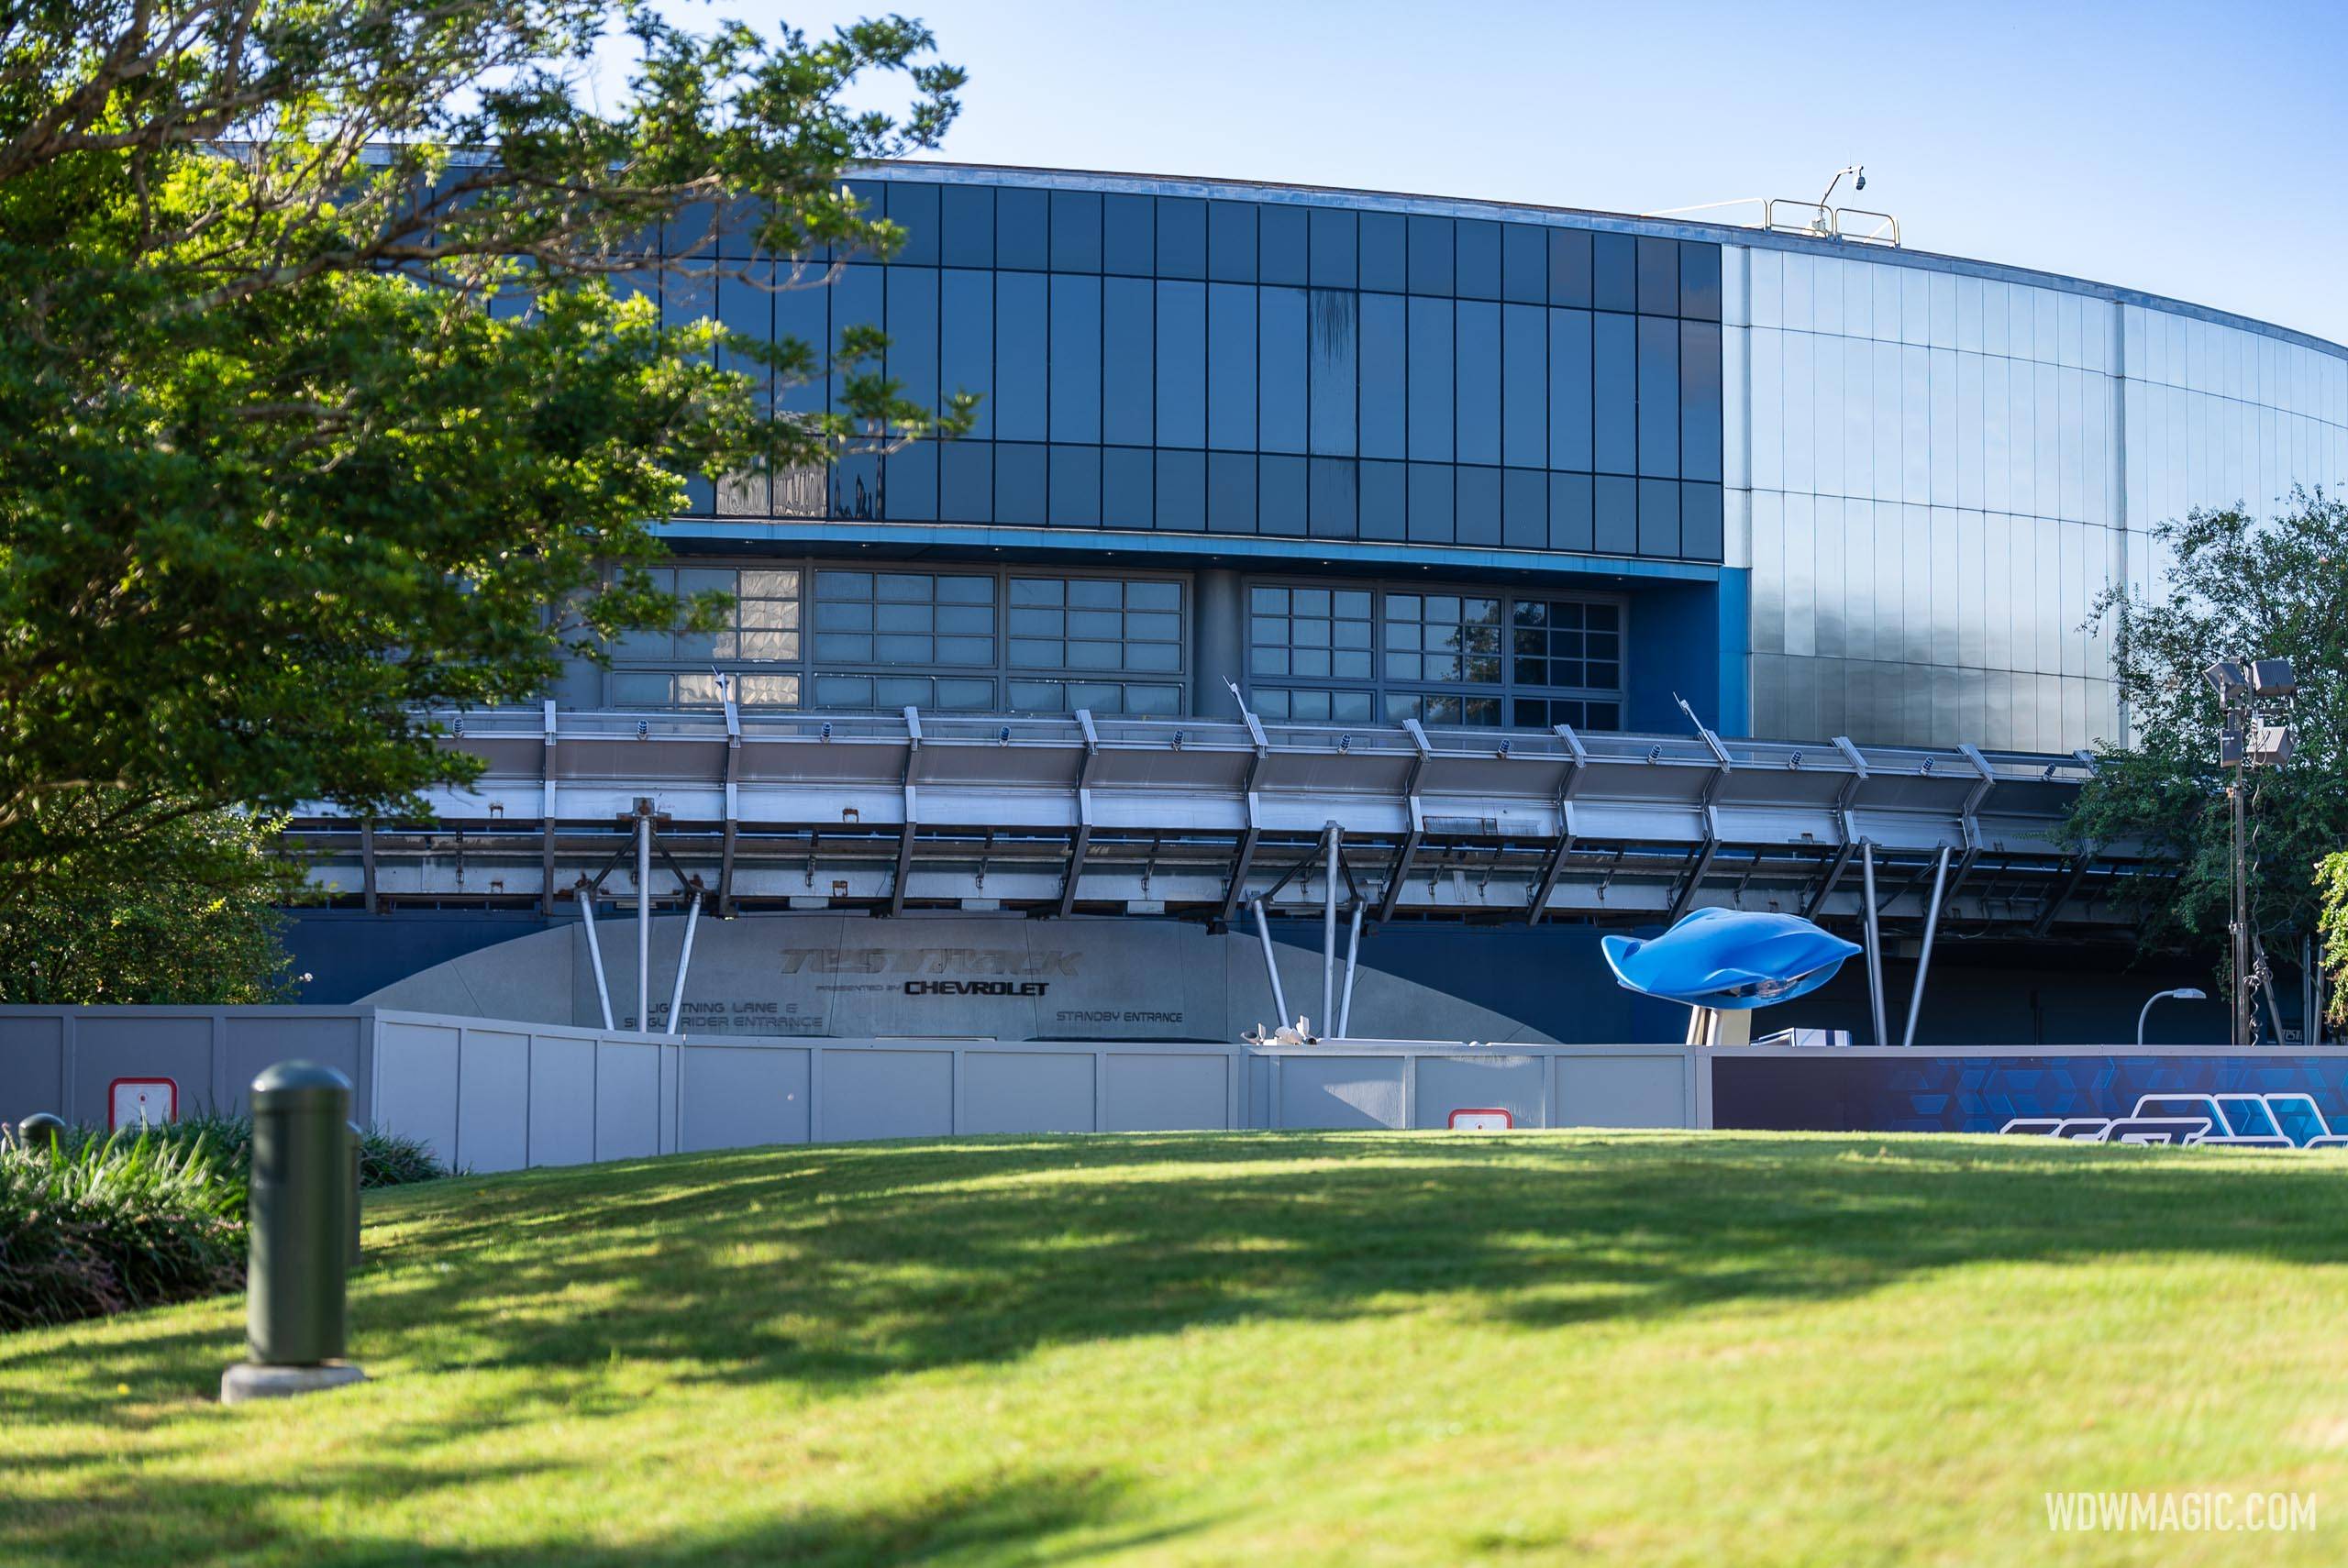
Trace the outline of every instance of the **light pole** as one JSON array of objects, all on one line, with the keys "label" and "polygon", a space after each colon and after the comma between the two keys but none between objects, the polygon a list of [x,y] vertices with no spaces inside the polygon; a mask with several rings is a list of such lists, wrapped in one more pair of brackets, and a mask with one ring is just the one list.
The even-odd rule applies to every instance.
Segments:
[{"label": "light pole", "polygon": [[2233,772],[2227,788],[2230,820],[2231,940],[2230,968],[2232,1043],[2239,1047],[2254,1043],[2254,980],[2251,968],[2253,938],[2246,872],[2246,820],[2247,772],[2254,767],[2283,766],[2293,753],[2293,734],[2287,726],[2261,723],[2254,706],[2257,701],[2287,700],[2296,694],[2296,674],[2289,660],[2221,658],[2203,672],[2221,701],[2222,719],[2221,766]]},{"label": "light pole", "polygon": [[2140,1050],[2144,1044],[2146,1020],[2154,1005],[2164,999],[2175,999],[2195,1001],[2207,999],[2206,993],[2197,988],[2181,988],[2159,992],[2148,999],[2140,1011],[2136,1032],[2136,1044]]}]

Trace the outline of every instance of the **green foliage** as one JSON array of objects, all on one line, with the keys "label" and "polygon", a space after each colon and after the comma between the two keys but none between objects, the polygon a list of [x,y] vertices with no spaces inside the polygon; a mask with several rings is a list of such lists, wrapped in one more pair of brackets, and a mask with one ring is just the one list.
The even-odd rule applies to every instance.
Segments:
[{"label": "green foliage", "polygon": [[0,1139],[0,1331],[117,1312],[232,1290],[242,1283],[246,1247],[244,1176],[200,1134],[183,1138],[126,1134],[105,1139],[62,1140],[45,1149]]},{"label": "green foliage", "polygon": [[2175,560],[2160,599],[2114,589],[2098,603],[2094,619],[2111,613],[2117,627],[2112,669],[2129,717],[2130,744],[2102,748],[2098,775],[2083,790],[2067,828],[2075,843],[2137,842],[2174,861],[2174,877],[2144,877],[2132,896],[2148,944],[2205,947],[2222,942],[2228,924],[2230,828],[2223,792],[2229,777],[2219,762],[2221,709],[2201,671],[2222,657],[2287,657],[2296,665],[2300,693],[2287,707],[2298,745],[2289,766],[2251,771],[2249,872],[2254,923],[2276,968],[2298,966],[2301,938],[2318,927],[2317,863],[2348,842],[2348,504],[2320,491],[2296,491],[2279,515],[2261,523],[2239,509],[2203,510],[2154,529],[2153,537]]},{"label": "green foliage", "polygon": [[[202,1157],[224,1176],[241,1186],[248,1177],[253,1126],[249,1116],[202,1111],[141,1132],[146,1140],[176,1148],[201,1149]],[[362,1130],[360,1176],[362,1188],[386,1187],[444,1178],[453,1173],[421,1140],[377,1127]],[[112,1135],[100,1129],[76,1126],[57,1138],[58,1146],[78,1155],[88,1149],[104,1145]]]},{"label": "green foliage", "polygon": [[[238,1289],[243,1282],[252,1125],[249,1117],[205,1112],[158,1127],[114,1132],[79,1126],[27,1145],[0,1127],[0,1331],[127,1310]],[[360,1137],[360,1182],[369,1190],[438,1179],[452,1173],[423,1143],[370,1127]]]},{"label": "green foliage", "polygon": [[[652,591],[640,568],[661,553],[646,523],[677,509],[682,476],[815,465],[845,443],[885,444],[968,425],[969,399],[937,409],[901,396],[869,328],[831,346],[738,337],[706,316],[715,290],[821,286],[848,258],[887,256],[903,235],[859,207],[841,181],[854,164],[932,146],[954,116],[960,72],[930,61],[931,35],[901,18],[855,24],[825,39],[722,25],[705,37],[673,28],[634,0],[388,0],[354,6],[268,0],[52,0],[0,33],[0,860],[31,874],[0,881],[2,900],[88,845],[93,815],[118,812],[110,837],[130,845],[181,811],[331,801],[361,812],[415,810],[419,791],[476,772],[419,711],[527,699],[572,655],[595,657],[619,630],[714,614]],[[593,100],[588,62],[614,19],[636,56],[631,87],[609,108]],[[831,413],[781,413],[781,389],[827,375]],[[864,107],[876,78],[896,78],[903,101],[892,115]],[[657,279],[670,291],[666,317],[639,290]]]},{"label": "green foliage", "polygon": [[299,870],[277,852],[276,824],[231,810],[193,811],[170,803],[148,806],[115,790],[58,801],[52,820],[70,835],[55,855],[0,868],[0,882],[15,886],[0,896],[0,1003],[101,1004],[105,1003],[250,1004],[291,999],[294,990],[279,906],[299,896]]}]

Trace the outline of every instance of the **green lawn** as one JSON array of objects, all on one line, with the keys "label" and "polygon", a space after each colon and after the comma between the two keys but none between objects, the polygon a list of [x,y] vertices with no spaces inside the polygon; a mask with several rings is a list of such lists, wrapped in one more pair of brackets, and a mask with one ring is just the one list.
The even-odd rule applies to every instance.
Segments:
[{"label": "green lawn", "polygon": [[[212,1403],[221,1368],[242,1352],[240,1299],[0,1339],[0,1563],[1427,1563],[2327,1562],[2348,1558],[2348,1158],[2097,1148],[1985,1139],[1433,1133],[1173,1135],[842,1146],[727,1154],[440,1183],[370,1198],[370,1265],[354,1286],[355,1353],[377,1380],[362,1389],[229,1412]],[[2042,1495],[2084,1489],[2316,1493],[2318,1529],[2296,1534],[2050,1534]]]}]

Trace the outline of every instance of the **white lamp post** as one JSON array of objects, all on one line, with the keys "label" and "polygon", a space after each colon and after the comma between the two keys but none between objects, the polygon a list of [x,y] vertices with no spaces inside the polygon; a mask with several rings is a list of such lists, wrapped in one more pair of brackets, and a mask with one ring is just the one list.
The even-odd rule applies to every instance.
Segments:
[{"label": "white lamp post", "polygon": [[2140,1012],[2136,1033],[2136,1044],[2141,1049],[2144,1043],[2145,1021],[2154,1005],[2162,1000],[2171,999],[2192,1001],[2207,1000],[2205,992],[2192,987],[2161,991],[2148,999]]}]

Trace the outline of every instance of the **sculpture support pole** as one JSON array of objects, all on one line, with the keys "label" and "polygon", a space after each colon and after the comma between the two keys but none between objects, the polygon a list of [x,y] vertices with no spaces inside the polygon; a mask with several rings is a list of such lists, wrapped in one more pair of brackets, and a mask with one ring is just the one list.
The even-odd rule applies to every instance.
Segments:
[{"label": "sculpture support pole", "polygon": [[1863,889],[1867,966],[1875,1044],[1888,1045],[1884,999],[1875,867],[1874,847],[1871,839],[1862,844]]}]

